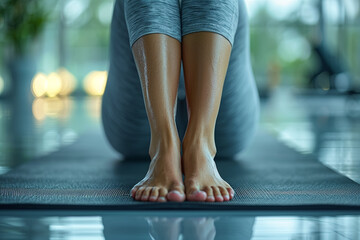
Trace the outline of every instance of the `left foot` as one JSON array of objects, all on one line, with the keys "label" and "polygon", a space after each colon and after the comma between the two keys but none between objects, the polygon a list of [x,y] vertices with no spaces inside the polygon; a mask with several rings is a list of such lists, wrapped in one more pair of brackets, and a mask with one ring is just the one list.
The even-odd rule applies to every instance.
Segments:
[{"label": "left foot", "polygon": [[223,180],[218,171],[214,159],[215,153],[209,149],[203,141],[192,141],[192,143],[183,143],[183,154],[182,158],[183,172],[185,176],[184,182],[186,193],[186,199],[189,201],[196,201],[219,202],[228,201],[232,199],[235,193],[232,187],[227,182]]}]

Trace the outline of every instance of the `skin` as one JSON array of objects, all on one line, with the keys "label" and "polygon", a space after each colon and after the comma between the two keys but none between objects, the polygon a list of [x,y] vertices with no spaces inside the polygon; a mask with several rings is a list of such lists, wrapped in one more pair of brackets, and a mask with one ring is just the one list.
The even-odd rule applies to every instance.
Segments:
[{"label": "skin", "polygon": [[[181,43],[175,39],[164,34],[150,34],[142,36],[133,45],[132,50],[139,75],[143,92],[145,106],[151,130],[151,140],[149,148],[149,154],[151,158],[149,169],[145,177],[131,189],[131,195],[135,200],[144,201],[200,201],[220,202],[231,200],[234,195],[234,191],[230,185],[222,179],[217,169],[214,159],[216,148],[214,137],[215,124],[219,109],[224,81],[229,61],[231,50],[231,45],[228,40],[218,34],[210,32],[198,32],[184,35]],[[180,141],[175,122],[175,107],[181,68],[181,56],[183,61],[188,114],[188,124],[182,144],[183,156],[180,155]],[[182,182],[182,174],[186,176]]]}]

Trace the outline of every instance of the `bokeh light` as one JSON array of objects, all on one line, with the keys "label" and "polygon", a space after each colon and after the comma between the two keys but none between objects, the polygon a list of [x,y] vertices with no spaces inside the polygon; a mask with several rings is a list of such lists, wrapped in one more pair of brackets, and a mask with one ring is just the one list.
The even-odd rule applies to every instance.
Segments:
[{"label": "bokeh light", "polygon": [[311,5],[309,2],[303,4],[300,9],[300,19],[302,23],[309,25],[314,25],[318,23],[320,18],[318,10],[314,4],[312,3]]},{"label": "bokeh light", "polygon": [[60,96],[65,96],[71,94],[74,90],[76,86],[76,79],[68,70],[64,68],[60,68],[58,71],[58,74],[61,80],[61,89],[59,93]]},{"label": "bokeh light", "polygon": [[42,121],[48,117],[58,119],[66,119],[70,117],[73,102],[68,98],[64,98],[55,97],[51,98],[38,98],[34,99],[32,106],[32,111],[34,116],[36,120],[41,121]]},{"label": "bokeh light", "polygon": [[108,2],[104,1],[106,2],[102,2],[98,9],[97,16],[100,22],[105,25],[109,25],[111,22],[113,9],[114,5],[112,1]]},{"label": "bokeh light", "polygon": [[0,75],[0,95],[3,93],[5,84],[4,81],[4,80]]},{"label": "bokeh light", "polygon": [[72,93],[76,86],[76,79],[69,71],[64,68],[60,68],[57,72],[51,72],[48,76],[40,72],[36,74],[32,81],[32,92],[35,97],[41,97],[46,96],[51,97],[62,96],[66,96]]},{"label": "bokeh light", "polygon": [[99,96],[103,95],[105,88],[107,79],[107,75],[108,75],[107,71],[92,71],[85,77],[84,84],[84,88],[87,94],[94,96]]},{"label": "bokeh light", "polygon": [[32,92],[35,97],[41,97],[45,95],[46,93],[48,80],[46,75],[42,73],[37,73],[33,79],[32,82]]},{"label": "bokeh light", "polygon": [[67,24],[72,24],[81,17],[83,13],[85,13],[87,8],[89,7],[90,1],[88,0],[69,0],[71,1],[67,1],[64,7],[63,11],[65,18]]},{"label": "bokeh light", "polygon": [[62,85],[60,75],[55,72],[51,72],[53,73],[50,73],[47,79],[47,86],[46,93],[48,97],[53,97],[57,96],[60,92],[62,88]]},{"label": "bokeh light", "polygon": [[45,111],[45,100],[42,98],[35,98],[32,105],[32,112],[35,119],[39,121],[43,121],[44,120],[46,116]]}]

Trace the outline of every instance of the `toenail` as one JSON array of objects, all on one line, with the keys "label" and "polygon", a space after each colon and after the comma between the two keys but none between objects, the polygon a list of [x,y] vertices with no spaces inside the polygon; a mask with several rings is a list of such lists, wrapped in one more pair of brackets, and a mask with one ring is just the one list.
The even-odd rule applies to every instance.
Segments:
[{"label": "toenail", "polygon": [[183,195],[183,194],[176,190],[172,190],[174,191],[170,191],[179,195]]},{"label": "toenail", "polygon": [[166,198],[164,197],[159,197],[159,200],[166,201]]},{"label": "toenail", "polygon": [[200,192],[199,190],[192,192],[191,195],[194,195]]}]

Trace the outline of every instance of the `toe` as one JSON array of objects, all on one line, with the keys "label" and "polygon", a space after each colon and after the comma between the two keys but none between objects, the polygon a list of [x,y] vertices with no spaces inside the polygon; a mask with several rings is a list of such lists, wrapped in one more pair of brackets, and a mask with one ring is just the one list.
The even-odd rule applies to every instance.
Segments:
[{"label": "toe", "polygon": [[136,192],[135,199],[136,200],[140,200],[140,199],[142,195],[142,193],[145,189],[145,187],[139,187]]},{"label": "toe", "polygon": [[157,201],[159,194],[159,188],[157,187],[153,187],[151,192],[150,194],[149,201]]},{"label": "toe", "polygon": [[224,200],[225,201],[229,201],[230,199],[228,192],[224,187],[219,187],[219,189],[221,193]]},{"label": "toe", "polygon": [[187,191],[186,198],[187,196],[187,200],[192,201],[205,201],[207,197],[206,192],[198,190],[200,189],[196,187],[192,187]]},{"label": "toe", "polygon": [[169,201],[182,202],[185,200],[185,195],[182,193],[176,190],[174,190],[170,191],[167,195],[167,198]]},{"label": "toe", "polygon": [[135,198],[136,194],[137,191],[139,187],[135,187],[135,185],[131,190],[130,194],[131,196],[131,197]]},{"label": "toe", "polygon": [[215,201],[219,202],[223,202],[223,198],[221,193],[218,187],[214,186],[212,187],[215,198]]},{"label": "toe", "polygon": [[206,192],[207,196],[206,201],[209,202],[214,202],[215,200],[213,193],[213,191],[211,187],[207,186],[208,187],[205,187],[204,191]]},{"label": "toe", "polygon": [[165,202],[167,201],[166,196],[168,192],[167,189],[162,187],[161,189],[160,187],[158,201],[161,202]]},{"label": "toe", "polygon": [[185,195],[180,192],[176,190],[174,190],[170,191],[167,195],[167,199],[170,201],[181,202],[185,200]]},{"label": "toe", "polygon": [[182,186],[175,186],[171,188],[171,191],[167,194],[167,198],[170,202],[171,201],[181,202],[185,200],[185,195]]},{"label": "toe", "polygon": [[141,201],[148,201],[150,194],[150,193],[152,189],[152,187],[146,187],[141,196]]},{"label": "toe", "polygon": [[233,189],[229,187],[228,186],[227,190],[229,194],[231,200],[234,196],[235,194],[235,193]]}]

